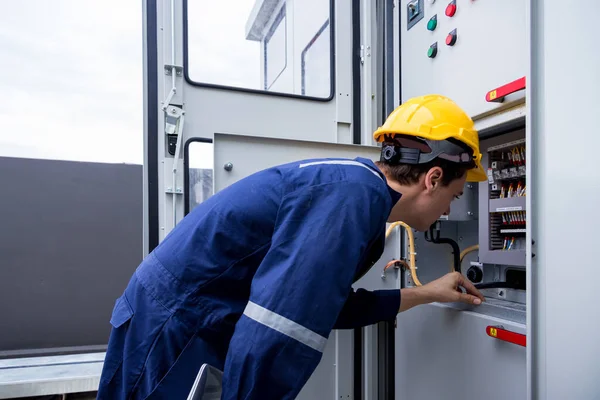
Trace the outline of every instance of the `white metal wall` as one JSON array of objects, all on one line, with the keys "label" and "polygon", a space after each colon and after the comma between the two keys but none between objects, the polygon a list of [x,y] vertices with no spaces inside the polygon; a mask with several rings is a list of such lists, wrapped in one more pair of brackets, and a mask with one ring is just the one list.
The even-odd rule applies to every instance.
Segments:
[{"label": "white metal wall", "polygon": [[529,186],[527,204],[534,212],[527,215],[535,244],[528,249],[536,255],[528,266],[528,287],[534,289],[529,293],[530,311],[528,324],[529,352],[530,399],[596,399],[600,397],[600,382],[598,375],[600,316],[597,293],[598,255],[594,221],[600,202],[600,171],[597,166],[599,138],[596,116],[600,107],[597,89],[600,85],[600,56],[593,49],[597,45],[593,25],[582,22],[586,16],[600,15],[600,3],[594,0],[569,1],[567,9],[559,2],[531,0],[528,12],[531,63],[527,93],[528,103],[528,139],[531,143],[527,156],[532,166],[528,181],[534,185]]},{"label": "white metal wall", "polygon": [[[407,31],[407,1],[400,1],[401,22],[400,31],[402,53],[401,57],[402,97],[404,101],[411,97],[432,93],[437,93],[448,96],[453,99],[473,117],[498,109],[499,104],[485,102],[485,96],[488,91],[527,75],[527,46],[525,8],[527,0],[506,0],[498,1],[476,0],[456,0],[456,13],[450,17],[444,13],[451,1],[421,1],[423,7],[423,18]],[[446,35],[455,29],[457,33],[457,41],[452,47],[445,44]],[[427,51],[433,43],[437,43],[437,55],[433,58],[428,58]],[[427,30],[427,23],[433,17],[437,17],[437,25],[434,31]],[[525,93],[520,93],[509,100],[523,98]]]}]

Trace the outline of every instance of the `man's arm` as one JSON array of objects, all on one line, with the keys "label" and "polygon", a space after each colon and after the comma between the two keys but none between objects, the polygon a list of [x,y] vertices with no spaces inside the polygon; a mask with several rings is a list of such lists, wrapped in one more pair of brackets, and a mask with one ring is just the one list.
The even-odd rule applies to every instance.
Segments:
[{"label": "man's arm", "polygon": [[226,357],[223,384],[223,399],[294,399],[305,384],[319,363],[326,345],[328,336],[346,302],[358,264],[367,248],[371,238],[379,232],[387,217],[382,206],[385,202],[384,194],[377,188],[355,182],[338,182],[302,189],[288,195],[282,201],[270,248],[254,276],[249,301],[243,314],[237,323]]},{"label": "man's arm", "polygon": [[[380,322],[394,320],[399,312],[406,311],[416,306],[436,302],[461,302],[478,305],[484,300],[483,295],[461,274],[454,272],[446,275],[421,287],[405,288],[398,290],[383,290],[369,291],[362,289],[352,291],[342,310],[334,327],[336,329],[351,329],[371,325]],[[467,294],[459,291],[459,287],[466,289]]]},{"label": "man's arm", "polygon": [[362,327],[374,324],[383,321],[389,321],[395,319],[401,304],[401,291],[398,289],[369,291],[361,288],[356,291],[352,290],[334,326],[334,329],[350,329]]}]

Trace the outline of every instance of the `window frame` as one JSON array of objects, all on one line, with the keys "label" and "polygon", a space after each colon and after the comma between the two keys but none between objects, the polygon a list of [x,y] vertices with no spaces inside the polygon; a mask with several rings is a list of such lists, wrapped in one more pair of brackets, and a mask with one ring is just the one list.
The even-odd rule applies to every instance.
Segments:
[{"label": "window frame", "polygon": [[331,32],[332,30],[329,17],[325,22],[311,39],[308,43],[303,50],[301,54],[301,94],[305,96],[306,88],[306,56],[307,52],[311,49],[314,44],[321,36],[325,29],[329,27]]},{"label": "window frame", "polygon": [[[279,97],[326,103],[332,101],[335,96],[336,75],[335,70],[336,61],[335,46],[335,29],[330,29],[330,95],[325,98],[306,96],[300,94],[280,92],[273,92],[262,89],[254,89],[202,82],[193,80],[189,75],[189,47],[188,0],[182,0],[183,14],[183,67],[184,79],[190,86],[206,88],[217,89],[241,93],[247,93],[261,95],[272,97]],[[329,19],[331,27],[335,27],[335,7],[334,0],[329,0]]]},{"label": "window frame", "polygon": [[[287,30],[288,26],[287,9],[287,1],[284,0],[275,18],[262,42],[264,70],[263,75],[264,82],[263,86],[265,91],[268,91],[279,78],[287,68],[288,60],[288,34]],[[281,24],[285,18],[285,24],[283,25],[284,33],[284,64],[282,69],[277,74],[271,82],[268,82],[268,45],[273,36],[278,28],[280,28]]]}]

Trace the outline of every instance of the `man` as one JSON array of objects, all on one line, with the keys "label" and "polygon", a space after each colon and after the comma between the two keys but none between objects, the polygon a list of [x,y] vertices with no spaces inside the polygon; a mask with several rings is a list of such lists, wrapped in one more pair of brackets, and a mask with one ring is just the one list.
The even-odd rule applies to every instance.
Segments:
[{"label": "man", "polygon": [[380,258],[384,247],[386,222],[403,221],[421,232],[450,210],[450,202],[462,193],[465,182],[486,180],[480,161],[479,141],[472,120],[450,99],[435,95],[413,99],[398,107],[374,136],[383,145],[380,162],[359,158],[354,160],[324,159],[295,162],[260,171],[217,193],[195,208],[139,266],[122,296],[117,301],[110,321],[113,326],[98,395],[99,399],[185,398],[201,365],[205,362],[223,371],[223,399],[294,399],[317,367],[331,329],[355,328],[394,319],[398,313],[424,303],[461,301],[479,305],[484,298],[461,274],[453,273],[417,288],[375,291],[355,290],[350,286]]}]

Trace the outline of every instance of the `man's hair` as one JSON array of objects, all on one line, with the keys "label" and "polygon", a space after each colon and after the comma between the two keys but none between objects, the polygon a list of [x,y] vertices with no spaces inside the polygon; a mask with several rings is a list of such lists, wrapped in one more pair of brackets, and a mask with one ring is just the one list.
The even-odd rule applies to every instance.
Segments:
[{"label": "man's hair", "polygon": [[421,175],[427,173],[432,167],[439,167],[443,170],[442,181],[443,186],[447,186],[453,181],[461,178],[471,169],[475,167],[475,163],[464,164],[460,164],[439,158],[437,158],[427,163],[421,164],[390,164],[383,161],[376,162],[379,168],[388,176],[401,184],[406,185],[417,183]]}]

